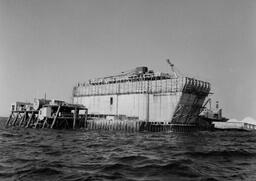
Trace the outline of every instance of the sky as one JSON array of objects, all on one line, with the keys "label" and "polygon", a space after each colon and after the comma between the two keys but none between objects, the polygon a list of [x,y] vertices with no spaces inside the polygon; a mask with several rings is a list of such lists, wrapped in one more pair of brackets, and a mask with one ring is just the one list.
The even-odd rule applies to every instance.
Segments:
[{"label": "sky", "polygon": [[134,0],[5,0],[0,0],[0,115],[5,116],[9,115],[10,104],[16,101],[32,101],[36,97],[43,97],[46,91],[47,97],[69,101],[72,99],[72,89],[74,85],[92,78],[115,74],[140,66],[147,66],[155,71],[168,72],[172,71],[165,61],[168,57],[184,75],[201,79],[210,82],[214,95],[211,96],[214,101],[219,101],[225,117],[240,119],[249,116],[256,118],[256,1],[251,0]]}]

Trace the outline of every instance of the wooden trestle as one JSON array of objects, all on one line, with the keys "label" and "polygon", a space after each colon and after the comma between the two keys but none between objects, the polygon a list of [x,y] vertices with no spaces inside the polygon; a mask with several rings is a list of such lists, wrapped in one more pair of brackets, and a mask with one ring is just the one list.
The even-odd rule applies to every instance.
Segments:
[{"label": "wooden trestle", "polygon": [[[39,115],[39,111],[41,110],[32,110],[12,111],[6,123],[6,127],[15,127],[34,128],[54,128],[58,129],[81,128],[85,127],[86,119],[87,121],[87,109],[82,109],[78,107],[76,107],[65,105],[47,105],[52,109],[52,113],[51,116],[42,118],[40,120]],[[81,115],[79,114],[79,110],[85,110],[86,112],[86,113]]]}]

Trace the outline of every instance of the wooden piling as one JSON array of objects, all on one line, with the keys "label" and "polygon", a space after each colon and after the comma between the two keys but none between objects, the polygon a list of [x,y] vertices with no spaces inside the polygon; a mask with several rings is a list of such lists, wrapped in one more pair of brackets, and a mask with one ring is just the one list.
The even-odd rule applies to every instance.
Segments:
[{"label": "wooden piling", "polygon": [[20,121],[19,126],[20,127],[21,127],[23,122],[27,120],[26,119],[27,112],[25,111]]},{"label": "wooden piling", "polygon": [[77,116],[77,108],[75,108],[73,118],[73,128],[74,130],[76,126]]},{"label": "wooden piling", "polygon": [[42,128],[46,128],[45,127],[47,123],[48,118],[45,118]]},{"label": "wooden piling", "polygon": [[20,115],[20,113],[17,113],[15,119],[12,124],[12,126],[15,126],[15,124],[17,121]]},{"label": "wooden piling", "polygon": [[11,120],[13,116],[13,111],[12,111],[8,118],[7,123],[6,121],[6,126],[8,126],[10,121],[11,121]]},{"label": "wooden piling", "polygon": [[58,109],[55,116],[51,126],[51,128],[53,128],[58,116],[61,106],[58,106]]},{"label": "wooden piling", "polygon": [[39,123],[39,118],[37,117],[35,121],[34,128],[37,128],[37,126]]},{"label": "wooden piling", "polygon": [[34,112],[32,112],[27,123],[25,127],[28,128],[34,115]]}]

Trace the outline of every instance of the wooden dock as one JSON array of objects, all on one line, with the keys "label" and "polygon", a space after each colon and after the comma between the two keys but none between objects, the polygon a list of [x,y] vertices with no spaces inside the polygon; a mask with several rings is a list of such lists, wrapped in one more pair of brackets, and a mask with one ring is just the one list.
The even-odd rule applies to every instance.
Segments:
[{"label": "wooden dock", "polygon": [[[68,129],[72,128],[73,129],[85,127],[85,123],[87,119],[87,111],[84,107],[72,105],[47,105],[45,108],[50,110],[50,114],[46,116],[42,116],[42,115],[41,111],[44,109],[37,110],[33,110],[27,111],[29,110],[12,111],[6,123],[6,127],[13,127],[34,128],[49,128],[64,129]],[[79,110],[84,110],[86,114],[79,114]]]}]

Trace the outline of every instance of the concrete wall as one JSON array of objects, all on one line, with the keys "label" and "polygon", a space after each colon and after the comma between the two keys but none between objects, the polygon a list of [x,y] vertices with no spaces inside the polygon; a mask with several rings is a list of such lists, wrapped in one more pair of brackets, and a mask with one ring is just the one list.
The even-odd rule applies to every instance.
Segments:
[{"label": "concrete wall", "polygon": [[[74,103],[82,104],[86,106],[89,114],[104,114],[125,115],[131,117],[137,117],[141,120],[158,121],[171,121],[173,115],[175,111],[181,97],[181,93],[171,94],[173,93],[160,93],[158,94],[136,94],[114,95],[90,96],[78,97],[74,97]],[[111,105],[111,99],[114,100]]]},{"label": "concrete wall", "polygon": [[137,117],[141,120],[146,121],[160,121],[158,122],[171,121],[174,123],[195,123],[203,103],[210,90],[210,83],[205,82],[186,77],[185,78],[145,81],[131,81],[113,84],[93,85],[85,84],[76,86],[73,93],[74,99],[74,103],[82,104],[86,106],[88,109],[89,114],[100,114],[123,115],[130,117]]},{"label": "concrete wall", "polygon": [[170,93],[161,93],[157,94],[151,94],[149,98],[149,120],[152,121],[171,121],[174,113],[179,102],[180,101],[181,93],[172,94]]}]

